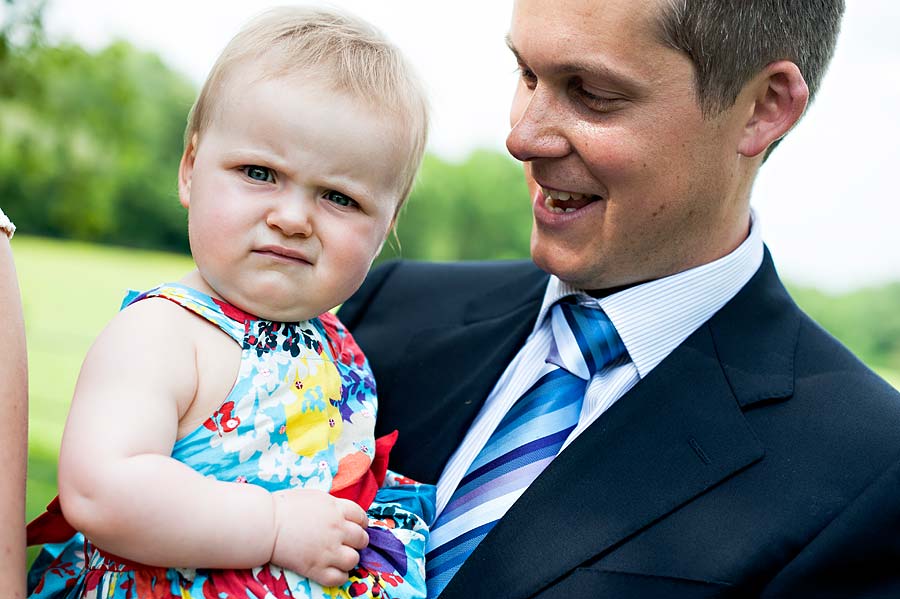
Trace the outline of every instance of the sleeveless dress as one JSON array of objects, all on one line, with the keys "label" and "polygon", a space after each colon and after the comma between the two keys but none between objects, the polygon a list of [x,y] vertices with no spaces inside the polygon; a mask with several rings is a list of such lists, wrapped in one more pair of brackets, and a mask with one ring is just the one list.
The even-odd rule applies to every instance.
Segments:
[{"label": "sleeveless dress", "polygon": [[255,484],[274,491],[295,487],[318,489],[353,500],[368,509],[370,545],[362,551],[360,563],[342,587],[326,588],[293,572],[270,565],[244,570],[180,569],[144,566],[104,553],[78,534],[59,546],[48,546],[29,573],[33,597],[46,598],[284,599],[288,598],[383,597],[409,598],[425,597],[424,557],[429,525],[434,517],[434,486],[419,484],[387,470],[385,452],[392,440],[379,440],[377,457],[374,430],[377,402],[374,380],[366,358],[338,319],[329,312],[307,322],[283,323],[261,320],[181,284],[167,284],[144,293],[126,296],[123,307],[150,297],[166,298],[219,327],[243,347],[239,373],[229,396],[203,424],[175,443],[171,456],[207,476],[242,484]]}]

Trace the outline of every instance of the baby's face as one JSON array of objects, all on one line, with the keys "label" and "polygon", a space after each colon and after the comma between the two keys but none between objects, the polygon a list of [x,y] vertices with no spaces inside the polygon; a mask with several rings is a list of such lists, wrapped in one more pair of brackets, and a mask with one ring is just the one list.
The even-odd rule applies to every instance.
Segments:
[{"label": "baby's face", "polygon": [[189,232],[192,251],[202,281],[188,281],[244,310],[268,320],[290,321],[310,319],[343,302],[358,288],[382,245],[393,222],[401,191],[397,175],[405,159],[393,120],[379,115],[373,108],[351,96],[331,90],[319,77],[303,74],[259,80],[247,65],[230,76],[216,104],[214,119],[183,159],[179,180],[180,201],[189,209]]}]

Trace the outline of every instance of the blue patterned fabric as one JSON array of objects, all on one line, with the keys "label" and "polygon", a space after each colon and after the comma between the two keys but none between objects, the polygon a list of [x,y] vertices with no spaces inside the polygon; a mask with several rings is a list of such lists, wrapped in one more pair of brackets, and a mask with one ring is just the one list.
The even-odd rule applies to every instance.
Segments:
[{"label": "blue patterned fabric", "polygon": [[[374,429],[377,406],[374,381],[366,358],[336,316],[327,313],[305,322],[283,323],[261,320],[214,298],[179,284],[166,284],[148,292],[127,297],[124,306],[152,297],[170,300],[224,330],[241,348],[242,360],[231,392],[207,420],[175,443],[171,456],[206,476],[238,484],[255,484],[271,491],[297,487],[333,492],[350,488],[369,473],[375,453]],[[362,551],[360,563],[344,587],[326,588],[297,574],[271,565],[245,570],[184,569],[150,567],[126,562],[99,550],[78,534],[52,560],[39,563],[29,576],[34,587],[32,597],[60,599],[90,598],[119,599],[143,598],[164,599],[208,598],[313,599],[340,597],[390,597],[411,599],[425,597],[424,549],[434,511],[434,489],[389,471],[368,510],[370,546]]]}]

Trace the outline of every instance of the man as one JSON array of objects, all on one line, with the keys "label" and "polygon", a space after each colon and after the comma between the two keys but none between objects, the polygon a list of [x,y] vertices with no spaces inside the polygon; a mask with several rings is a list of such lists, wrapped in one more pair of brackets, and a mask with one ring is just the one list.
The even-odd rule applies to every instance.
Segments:
[{"label": "man", "polygon": [[[802,313],[783,289],[750,210],[750,189],[765,156],[800,118],[831,57],[843,8],[843,0],[516,0],[508,42],[522,70],[512,109],[508,148],[525,166],[534,216],[531,263],[445,264],[392,263],[376,270],[340,314],[370,358],[379,384],[381,430],[401,430],[392,465],[423,482],[438,482],[439,515],[430,541],[429,592],[444,597],[900,596],[900,396]],[[524,438],[524,448],[564,435],[558,454],[511,462],[518,478],[490,470],[521,450],[502,445],[538,420],[519,413],[564,396],[543,385],[550,373],[582,379],[574,421]],[[608,332],[604,358],[588,370],[584,323]]]}]

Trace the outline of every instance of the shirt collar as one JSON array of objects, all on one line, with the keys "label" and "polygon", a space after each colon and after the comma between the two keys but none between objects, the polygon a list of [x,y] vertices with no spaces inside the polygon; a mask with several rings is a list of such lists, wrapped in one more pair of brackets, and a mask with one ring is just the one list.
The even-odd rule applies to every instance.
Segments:
[{"label": "shirt collar", "polygon": [[739,292],[761,265],[764,253],[758,216],[751,210],[751,227],[747,238],[734,251],[712,262],[663,278],[637,285],[600,299],[593,298],[584,291],[571,286],[551,274],[536,323],[535,330],[543,326],[551,307],[562,298],[574,295],[581,304],[598,306],[608,315],[620,336],[642,379],[675,348]]}]

